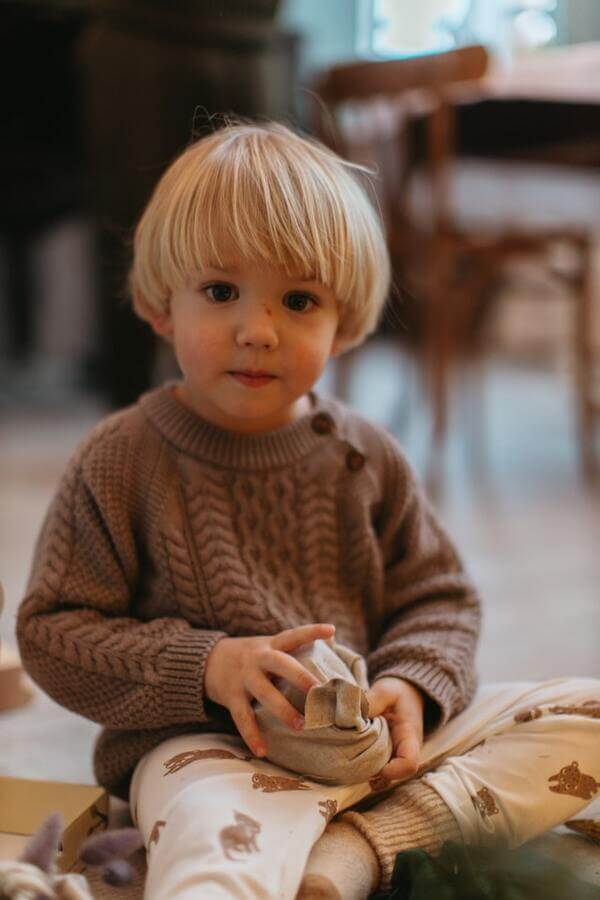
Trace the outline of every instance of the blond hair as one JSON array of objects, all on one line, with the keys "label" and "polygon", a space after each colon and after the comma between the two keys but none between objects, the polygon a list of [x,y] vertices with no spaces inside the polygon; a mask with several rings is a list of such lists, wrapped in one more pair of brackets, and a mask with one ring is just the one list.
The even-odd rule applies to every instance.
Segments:
[{"label": "blond hair", "polygon": [[133,241],[133,261],[128,277],[128,289],[139,312],[144,306],[159,315],[167,307],[171,292],[182,287],[192,275],[209,266],[224,268],[237,257],[283,267],[288,274],[316,280],[330,288],[337,298],[339,311],[338,336],[344,338],[345,349],[359,344],[376,328],[390,288],[390,263],[380,218],[359,178],[370,173],[365,167],[345,161],[316,140],[298,134],[276,121],[259,124],[237,120],[188,146],[167,169],[156,186],[135,230]]}]

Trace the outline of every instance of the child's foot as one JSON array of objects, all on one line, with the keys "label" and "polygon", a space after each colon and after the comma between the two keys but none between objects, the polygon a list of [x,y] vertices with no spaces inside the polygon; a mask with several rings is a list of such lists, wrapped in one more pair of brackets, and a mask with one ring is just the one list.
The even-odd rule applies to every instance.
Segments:
[{"label": "child's foot", "polygon": [[306,864],[304,875],[296,900],[350,900],[364,900],[378,888],[380,877],[380,870],[377,857],[371,845],[357,828],[347,822],[335,821],[330,823],[312,848]]}]

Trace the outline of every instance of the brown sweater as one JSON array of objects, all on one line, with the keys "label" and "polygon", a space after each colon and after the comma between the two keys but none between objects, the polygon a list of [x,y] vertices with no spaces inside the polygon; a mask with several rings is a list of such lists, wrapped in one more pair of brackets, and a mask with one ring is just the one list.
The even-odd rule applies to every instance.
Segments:
[{"label": "brown sweater", "polygon": [[127,800],[131,774],[141,755],[169,737],[188,732],[209,731],[238,733],[228,710],[203,696],[205,662],[214,644],[224,636],[265,635],[310,622],[331,622],[338,626],[335,639],[365,656],[369,680],[391,675],[407,679],[427,694],[427,728],[446,721],[466,706],[476,686],[473,662],[480,621],[479,600],[447,536],[436,520],[393,436],[334,398],[310,392],[311,412],[277,431],[251,436],[229,432],[200,418],[175,400],[172,382],[146,394],[134,405],[107,417],[92,430],[71,459],[46,516],[35,550],[30,579],[17,618],[17,639],[26,671],[57,703],[104,726],[93,750],[96,779],[111,793]]}]

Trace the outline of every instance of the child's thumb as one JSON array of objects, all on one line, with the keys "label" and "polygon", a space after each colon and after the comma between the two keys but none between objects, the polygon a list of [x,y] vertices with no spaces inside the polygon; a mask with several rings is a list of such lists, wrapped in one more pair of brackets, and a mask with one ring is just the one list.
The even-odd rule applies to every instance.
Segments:
[{"label": "child's thumb", "polygon": [[373,688],[371,688],[365,692],[365,696],[368,702],[368,718],[374,718],[382,714],[389,705],[387,699],[382,696],[382,694]]}]

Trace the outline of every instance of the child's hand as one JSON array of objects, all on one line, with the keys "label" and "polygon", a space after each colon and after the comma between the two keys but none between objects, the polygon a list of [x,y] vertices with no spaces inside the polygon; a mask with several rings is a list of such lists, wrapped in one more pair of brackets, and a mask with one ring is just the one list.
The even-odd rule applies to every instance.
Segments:
[{"label": "child's hand", "polygon": [[389,780],[403,780],[414,775],[418,767],[418,757],[423,741],[423,714],[425,699],[421,691],[409,682],[395,677],[384,677],[375,681],[366,693],[369,703],[369,716],[373,718],[379,715],[384,715],[390,728],[393,747],[393,756],[380,773]]},{"label": "child's hand", "polygon": [[285,630],[275,635],[231,638],[221,638],[212,649],[206,663],[204,688],[207,698],[228,708],[241,736],[253,753],[263,756],[266,751],[251,704],[254,697],[286,724],[293,728],[304,725],[302,717],[294,707],[272,683],[267,673],[282,677],[305,692],[320,682],[299,662],[288,653],[304,644],[331,637],[335,631],[335,626],[328,624],[311,624]]}]

